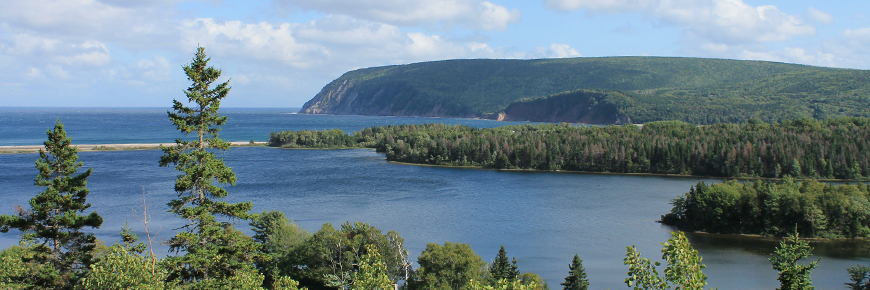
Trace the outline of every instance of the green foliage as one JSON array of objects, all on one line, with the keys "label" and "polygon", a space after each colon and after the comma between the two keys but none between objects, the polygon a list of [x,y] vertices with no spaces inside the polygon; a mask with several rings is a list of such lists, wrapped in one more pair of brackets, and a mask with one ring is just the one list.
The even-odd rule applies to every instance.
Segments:
[{"label": "green foliage", "polygon": [[706,276],[701,271],[705,267],[697,251],[691,247],[683,232],[672,232],[672,238],[663,244],[662,257],[668,264],[664,272],[664,277],[660,276],[655,267],[661,264],[641,257],[634,246],[628,247],[624,264],[629,265],[628,278],[625,279],[625,283],[634,289],[669,289],[673,286],[676,290],[702,289],[706,284]]},{"label": "green foliage", "polygon": [[364,140],[359,140],[353,136],[345,134],[342,130],[337,129],[316,131],[305,130],[299,131],[284,131],[279,133],[271,132],[268,145],[273,147],[294,148],[316,148],[320,149],[353,148],[359,148],[359,143]]},{"label": "green foliage", "polygon": [[20,246],[13,246],[7,249],[0,251],[0,288],[5,289],[56,289],[61,282],[61,276],[54,267],[35,259],[40,253],[33,250],[33,245],[22,242]]},{"label": "green foliage", "polygon": [[607,57],[599,58],[544,59],[540,60],[450,60],[360,69],[345,74],[325,86],[322,91],[303,106],[303,112],[338,114],[427,116],[488,117],[506,110],[513,105],[534,105],[523,110],[538,110],[545,113],[542,118],[559,118],[559,114],[568,112],[551,101],[530,100],[541,97],[566,94],[579,89],[604,91],[618,97],[597,100],[578,107],[625,117],[636,123],[667,120],[678,120],[694,124],[743,123],[753,118],[771,122],[807,117],[819,119],[843,116],[870,117],[870,71],[827,68],[759,61],[658,57]]},{"label": "green foliage", "polygon": [[589,281],[581,260],[576,253],[569,267],[569,276],[565,277],[565,282],[560,284],[564,286],[564,290],[587,290],[589,286]]},{"label": "green foliage", "polygon": [[46,263],[57,271],[33,277],[36,281],[28,282],[40,285],[53,285],[57,288],[70,288],[75,284],[79,272],[86,269],[93,261],[93,250],[96,245],[96,239],[92,233],[86,233],[81,230],[85,227],[98,228],[104,220],[95,212],[85,215],[79,215],[91,206],[85,201],[89,191],[86,187],[92,168],[81,174],[76,174],[83,162],[78,161],[77,148],[71,145],[71,138],[67,137],[62,123],[58,120],[53,130],[47,130],[48,140],[44,142],[44,149],[40,150],[40,157],[36,161],[36,167],[39,172],[34,184],[46,189],[30,200],[30,211],[17,207],[18,215],[10,216],[6,215],[0,216],[0,232],[6,232],[10,229],[17,229],[23,232],[22,240],[30,245],[27,250],[33,252],[32,260],[38,263]]},{"label": "green foliage", "polygon": [[303,263],[292,267],[297,267],[304,270],[299,272],[303,276],[298,278],[307,284],[306,286],[319,288],[324,286],[335,287],[345,289],[352,285],[353,277],[357,271],[356,267],[366,253],[366,247],[371,246],[378,250],[380,257],[386,267],[386,274],[392,282],[404,279],[410,275],[410,264],[407,260],[408,254],[404,247],[404,241],[398,233],[391,231],[385,234],[380,230],[366,223],[358,222],[352,223],[348,222],[341,225],[340,229],[336,229],[329,223],[325,224],[306,242],[304,247],[300,248]]},{"label": "green foliage", "polygon": [[645,289],[669,289],[666,281],[660,277],[655,267],[660,265],[660,262],[653,262],[646,258],[642,258],[634,246],[627,247],[627,253],[624,259],[624,264],[629,266],[628,278],[624,280],[628,287],[632,287],[636,290]]},{"label": "green foliage", "polygon": [[359,262],[359,270],[352,275],[352,284],[350,289],[355,290],[393,290],[393,282],[387,274],[387,266],[382,260],[377,248],[375,245],[365,245],[365,253],[361,258]]},{"label": "green foliage", "polygon": [[521,274],[519,279],[522,284],[537,290],[549,290],[549,284],[544,280],[537,274],[531,272],[527,272]]},{"label": "green foliage", "polygon": [[[742,125],[724,124],[708,126],[696,126],[676,121],[651,122],[641,127],[631,125],[599,127],[578,127],[552,124],[509,126],[485,129],[440,124],[402,125],[367,128],[353,134],[360,147],[374,148],[386,154],[387,160],[411,163],[454,166],[473,166],[504,169],[564,170],[598,172],[673,174],[726,177],[764,177],[777,178],[787,176],[806,178],[863,179],[870,176],[870,118],[837,118],[821,121],[802,119],[775,124],[755,122]],[[287,132],[272,135],[293,135]]]},{"label": "green foliage", "polygon": [[476,255],[468,244],[445,242],[443,246],[431,243],[427,244],[426,248],[418,257],[418,267],[414,279],[409,282],[410,289],[424,290],[435,289],[452,289],[456,290],[461,289],[473,281],[483,281],[486,264],[480,256]]},{"label": "green foliage", "polygon": [[706,267],[702,262],[702,258],[698,255],[698,251],[692,248],[688,240],[682,231],[677,233],[672,233],[673,238],[669,239],[667,243],[663,244],[664,248],[662,250],[663,256],[661,257],[669,263],[664,272],[666,281],[676,285],[674,289],[702,289],[707,284],[706,279],[706,275],[702,273],[702,269]]},{"label": "green foliage", "polygon": [[515,257],[511,263],[508,259],[503,245],[501,247],[495,259],[489,267],[490,281],[491,284],[503,279],[512,282],[516,280],[520,277],[520,273],[516,264],[516,260]]},{"label": "green foliage", "polygon": [[475,280],[471,280],[465,287],[465,289],[470,290],[538,290],[543,289],[540,285],[535,282],[524,283],[524,281],[517,279],[510,281],[506,279],[501,279],[496,281],[490,285],[485,285],[480,282]]},{"label": "green foliage", "polygon": [[807,265],[801,264],[797,262],[810,256],[813,249],[806,241],[800,240],[797,234],[793,234],[782,240],[779,245],[769,259],[775,270],[779,271],[779,275],[778,279],[781,285],[777,290],[813,290],[810,274],[817,266],[818,261],[814,261]]},{"label": "green foliage", "polygon": [[870,267],[862,265],[858,265],[851,267],[847,268],[850,278],[851,283],[845,283],[850,290],[870,290]]},{"label": "green foliage", "polygon": [[262,245],[262,253],[268,257],[256,262],[257,267],[265,277],[264,285],[268,288],[273,282],[276,277],[285,276],[301,278],[305,276],[303,266],[306,262],[306,244],[313,235],[286,218],[281,211],[264,211],[263,213],[254,217],[250,222],[251,228],[255,234],[253,238],[257,243]]},{"label": "green foliage", "polygon": [[672,207],[671,212],[661,217],[663,223],[678,226],[682,229],[718,233],[755,234],[778,236],[785,236],[796,231],[802,235],[818,238],[838,238],[843,237],[854,238],[870,236],[870,188],[866,185],[836,185],[820,183],[813,180],[800,182],[787,178],[778,183],[759,181],[747,184],[734,181],[710,185],[700,182],[687,193],[671,201]]},{"label": "green foliage", "polygon": [[180,173],[175,181],[175,189],[179,196],[168,203],[171,212],[188,221],[184,231],[179,233],[168,241],[170,250],[185,254],[177,256],[171,256],[164,259],[168,272],[167,281],[179,281],[183,287],[196,289],[228,287],[253,282],[258,279],[262,282],[262,276],[255,271],[252,263],[257,257],[260,245],[233,227],[232,223],[217,220],[216,216],[228,219],[248,219],[252,203],[246,202],[233,204],[217,200],[227,196],[228,192],[220,185],[236,183],[235,175],[214,152],[228,149],[229,143],[219,138],[217,133],[228,118],[217,115],[221,100],[226,97],[230,89],[227,81],[211,88],[212,83],[220,77],[221,71],[208,65],[209,58],[205,55],[204,48],[199,47],[193,60],[183,68],[192,85],[185,91],[191,108],[177,100],[173,100],[174,112],[168,112],[169,118],[183,134],[195,134],[194,140],[177,139],[175,146],[161,147],[164,153],[160,160],[160,166],[175,165],[175,169]]},{"label": "green foliage", "polygon": [[150,258],[143,257],[136,253],[121,245],[111,246],[109,252],[105,255],[96,263],[90,266],[90,270],[87,275],[77,287],[79,289],[163,289],[172,288],[165,283],[166,273],[165,269],[159,266],[155,267]]}]

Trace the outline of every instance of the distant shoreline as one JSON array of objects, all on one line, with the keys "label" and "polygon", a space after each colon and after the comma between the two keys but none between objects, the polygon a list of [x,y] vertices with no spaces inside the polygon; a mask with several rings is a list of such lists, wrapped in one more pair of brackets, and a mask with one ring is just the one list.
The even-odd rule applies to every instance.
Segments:
[{"label": "distant shoreline", "polygon": [[[123,144],[72,144],[74,147],[78,148],[79,152],[102,151],[138,150],[148,150],[159,149],[160,146],[166,145],[168,146],[176,143],[170,142],[168,143],[145,143]],[[22,145],[20,146],[0,146],[0,154],[34,153],[38,152],[45,147],[42,145]],[[230,143],[232,147],[249,146],[264,146],[268,142],[253,142],[253,144],[249,141],[235,141]]]}]

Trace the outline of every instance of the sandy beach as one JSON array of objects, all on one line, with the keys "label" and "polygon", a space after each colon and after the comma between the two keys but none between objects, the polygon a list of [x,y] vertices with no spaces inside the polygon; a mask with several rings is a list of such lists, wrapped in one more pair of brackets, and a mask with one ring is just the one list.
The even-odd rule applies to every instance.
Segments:
[{"label": "sandy beach", "polygon": [[[172,145],[175,143],[139,143],[137,144],[75,144],[71,145],[78,148],[79,152],[96,151],[134,150],[140,150],[159,149],[160,146],[165,145]],[[43,145],[24,145],[22,146],[0,146],[0,154],[21,153],[32,153],[39,152],[40,149],[43,149]],[[250,141],[237,141],[231,142],[231,146],[250,146],[252,145]],[[254,142],[254,145],[258,146],[265,145],[267,142]]]}]

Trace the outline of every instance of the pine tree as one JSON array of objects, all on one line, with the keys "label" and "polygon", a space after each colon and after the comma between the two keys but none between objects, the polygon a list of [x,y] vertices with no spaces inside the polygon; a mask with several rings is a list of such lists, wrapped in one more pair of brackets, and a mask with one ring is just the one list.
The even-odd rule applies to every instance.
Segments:
[{"label": "pine tree", "polygon": [[170,251],[184,252],[184,255],[168,257],[164,260],[169,270],[168,280],[180,280],[185,287],[196,288],[224,287],[236,282],[231,281],[237,273],[253,271],[253,262],[257,256],[259,245],[234,227],[228,220],[247,220],[252,206],[251,202],[233,203],[218,200],[227,196],[228,192],[222,185],[235,185],[236,176],[215,153],[228,149],[229,143],[219,138],[218,134],[228,118],[217,114],[221,100],[227,96],[230,89],[229,81],[219,84],[212,89],[211,85],[220,77],[222,71],[208,65],[209,60],[202,47],[198,47],[194,59],[183,68],[192,85],[185,92],[191,108],[177,100],[172,101],[175,112],[168,112],[169,118],[183,134],[194,134],[195,140],[178,139],[175,146],[162,147],[164,154],[160,159],[160,166],[175,165],[175,169],[180,173],[175,181],[175,189],[179,196],[168,203],[171,212],[188,221],[183,231],[169,240]]},{"label": "pine tree", "polygon": [[501,246],[497,256],[493,262],[490,268],[490,277],[493,284],[501,279],[505,279],[509,281],[513,281],[517,279],[519,275],[518,267],[516,264],[516,259],[514,258],[512,263],[508,260],[504,246]]},{"label": "pine tree", "polygon": [[865,266],[860,264],[846,269],[849,274],[851,283],[843,283],[851,290],[870,290],[870,267]]},{"label": "pine tree", "polygon": [[28,282],[55,288],[71,288],[75,283],[79,270],[85,270],[92,262],[96,238],[92,233],[82,232],[83,227],[99,228],[104,220],[95,212],[85,215],[79,215],[91,206],[85,201],[89,191],[86,187],[88,178],[92,172],[92,168],[81,174],[76,174],[83,163],[78,161],[77,148],[71,145],[71,138],[67,137],[62,123],[58,120],[53,130],[47,130],[48,140],[44,142],[44,149],[40,150],[40,157],[36,161],[36,167],[39,172],[35,181],[35,185],[46,188],[30,200],[30,211],[19,207],[17,216],[0,215],[0,231],[6,232],[10,229],[17,229],[23,232],[22,240],[27,244],[33,245],[28,249],[34,252],[33,261],[51,265],[57,273],[48,275],[39,275]]},{"label": "pine tree", "polygon": [[589,285],[589,281],[586,274],[579,255],[575,254],[571,265],[569,265],[569,276],[565,277],[565,282],[560,284],[564,286],[564,290],[584,290],[588,289]]},{"label": "pine tree", "polygon": [[806,241],[800,240],[797,234],[793,234],[782,240],[780,244],[776,249],[769,259],[775,270],[779,271],[779,275],[778,279],[782,285],[777,290],[813,290],[810,274],[816,268],[818,261],[811,262],[810,265],[798,264],[797,261],[808,257],[813,249]]}]

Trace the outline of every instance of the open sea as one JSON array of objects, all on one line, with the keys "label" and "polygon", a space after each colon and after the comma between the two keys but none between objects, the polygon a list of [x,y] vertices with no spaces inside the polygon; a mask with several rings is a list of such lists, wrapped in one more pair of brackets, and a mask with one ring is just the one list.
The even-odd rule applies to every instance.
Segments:
[{"label": "open sea", "polygon": [[[371,150],[291,150],[262,147],[235,147],[221,155],[238,176],[237,185],[229,187],[228,202],[253,201],[255,211],[278,210],[312,233],[328,222],[336,226],[346,221],[365,221],[384,231],[394,230],[401,234],[414,260],[428,243],[465,242],[487,261],[493,260],[502,244],[510,256],[516,257],[521,272],[535,272],[548,281],[551,289],[560,289],[574,253],[580,255],[593,289],[627,289],[623,281],[628,270],[622,262],[627,246],[636,245],[643,256],[657,261],[661,256],[661,243],[669,239],[672,228],[654,222],[670,209],[669,200],[683,193],[699,181],[717,182],[721,180],[700,178],[505,171],[406,165],[386,162],[384,156]],[[176,195],[173,189],[175,170],[158,166],[160,150],[79,152],[85,167],[95,169],[88,181],[90,209],[101,214],[106,222],[94,233],[109,245],[118,241],[121,227],[128,224],[144,238],[141,216],[143,202],[149,206],[150,228],[158,240],[169,239],[182,221],[167,212],[165,204]],[[168,143],[182,137],[168,120],[165,108],[0,108],[0,146],[42,144],[47,132],[59,118],[75,144]],[[243,109],[225,108],[220,111],[230,118],[220,135],[227,141],[266,141],[272,131],[340,129],[350,133],[366,127],[396,124],[444,123],[486,127],[523,123],[465,119],[314,115],[295,115],[296,109]],[[704,259],[709,286],[724,289],[777,289],[777,273],[766,259],[779,241],[772,239],[729,235],[689,234],[689,238]],[[865,241],[812,242],[820,266],[812,274],[817,289],[844,289],[848,279],[846,267],[870,263],[870,245]],[[13,214],[15,205],[27,206],[28,200],[42,189],[34,185],[36,153],[0,155],[0,214]],[[0,248],[17,244],[20,232],[0,233]],[[158,246],[157,251],[167,256],[166,247]]]}]

